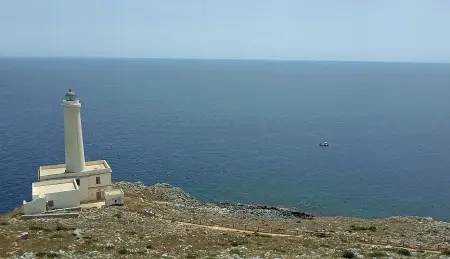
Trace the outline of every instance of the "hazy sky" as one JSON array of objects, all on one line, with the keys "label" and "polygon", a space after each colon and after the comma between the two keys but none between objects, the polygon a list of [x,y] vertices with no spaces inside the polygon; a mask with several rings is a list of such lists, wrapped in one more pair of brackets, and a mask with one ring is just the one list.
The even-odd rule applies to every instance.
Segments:
[{"label": "hazy sky", "polygon": [[0,56],[67,56],[201,58],[284,59],[333,60],[402,61],[450,62],[450,1],[416,0],[221,0],[144,0],[140,1],[98,0],[41,0],[37,1],[21,0],[0,0]]}]

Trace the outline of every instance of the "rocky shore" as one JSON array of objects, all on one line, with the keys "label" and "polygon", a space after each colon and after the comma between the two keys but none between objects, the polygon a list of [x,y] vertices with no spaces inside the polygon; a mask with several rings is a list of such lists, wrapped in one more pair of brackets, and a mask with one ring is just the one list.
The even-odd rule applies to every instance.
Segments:
[{"label": "rocky shore", "polygon": [[82,209],[77,218],[20,220],[20,208],[8,214],[0,216],[0,258],[255,258],[443,258],[447,258],[450,253],[450,224],[429,218],[411,217],[395,217],[383,219],[369,220],[341,217],[315,217],[306,213],[274,207],[208,202],[199,200],[179,188],[166,184],[156,184],[152,186],[146,186],[142,183],[119,182],[114,184],[125,191],[126,198],[124,206]]},{"label": "rocky shore", "polygon": [[217,214],[230,216],[238,218],[240,217],[267,220],[305,219],[311,219],[315,217],[311,214],[284,208],[280,208],[271,206],[239,204],[230,203],[210,202],[202,201],[195,198],[178,187],[174,187],[168,184],[163,183],[154,185],[150,187],[146,187],[142,182],[131,183],[125,182],[119,182],[115,184],[123,189],[136,194],[150,194],[154,199],[179,204],[193,208],[199,211],[203,211],[209,214]]}]

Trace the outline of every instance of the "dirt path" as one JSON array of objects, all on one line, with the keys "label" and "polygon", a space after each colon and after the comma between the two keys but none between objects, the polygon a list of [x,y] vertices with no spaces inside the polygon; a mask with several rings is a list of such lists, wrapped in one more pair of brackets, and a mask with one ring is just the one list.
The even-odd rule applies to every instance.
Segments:
[{"label": "dirt path", "polygon": [[[349,241],[349,243],[374,246],[382,248],[391,248],[406,249],[413,252],[421,251],[429,253],[437,254],[441,254],[441,250],[428,249],[424,248],[416,248],[404,246],[388,245],[375,242],[366,242],[355,240]],[[231,228],[226,227],[214,226],[199,224],[180,221],[175,221],[176,223],[196,227],[205,228],[213,230],[234,232],[252,234],[256,232],[254,231]],[[259,234],[277,237],[304,237],[304,235],[280,234],[263,232],[258,232]],[[308,234],[315,233],[312,231],[302,231],[305,233],[310,233]],[[170,221],[170,220],[160,218],[163,220]]]},{"label": "dirt path", "polygon": [[[381,248],[389,248],[406,249],[412,252],[422,251],[424,252],[436,254],[441,254],[443,250],[439,250],[413,247],[393,245],[385,244],[371,241],[369,242],[357,240],[348,240],[349,243],[357,244],[361,245],[374,246]],[[200,224],[181,221],[175,220],[176,221],[160,218],[161,220],[165,220],[189,226],[204,228],[220,231],[225,231],[242,233],[251,234],[255,233],[255,231],[242,229],[231,228],[227,227],[213,226]],[[281,234],[264,232],[258,232],[259,234],[264,235],[278,237],[304,237],[304,235]],[[156,203],[174,205],[173,203],[160,201],[151,201]],[[307,234],[317,234],[316,232],[312,231],[298,231]]]},{"label": "dirt path", "polygon": [[[198,224],[185,222],[177,221],[175,222],[185,225],[193,226],[211,229],[213,230],[226,231],[236,232],[252,234],[256,232],[254,231],[246,230],[230,228],[217,226],[202,225]],[[258,232],[259,234],[264,235],[274,236],[281,237],[303,237],[300,235],[298,236],[286,234],[278,234],[272,233]]]},{"label": "dirt path", "polygon": [[413,252],[421,251],[429,253],[440,254],[443,252],[439,250],[426,249],[412,248],[413,247],[399,246],[382,244],[374,242],[370,242],[354,241],[350,242],[352,243],[359,244],[363,245],[374,246],[385,248],[391,248],[406,249]]}]

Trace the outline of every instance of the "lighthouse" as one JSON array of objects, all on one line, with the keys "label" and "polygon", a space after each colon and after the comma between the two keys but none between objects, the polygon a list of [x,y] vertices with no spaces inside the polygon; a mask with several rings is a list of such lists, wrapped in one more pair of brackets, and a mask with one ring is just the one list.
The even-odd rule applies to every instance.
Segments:
[{"label": "lighthouse", "polygon": [[80,111],[81,105],[75,93],[69,89],[63,101],[64,121],[65,164],[40,166],[38,172],[38,182],[32,183],[32,201],[29,202],[23,201],[23,210],[25,215],[38,214],[50,210],[80,207],[80,203],[89,203],[93,202],[108,206],[111,205],[120,205],[124,203],[124,192],[120,189],[113,189],[112,178],[112,170],[106,160],[85,161]]},{"label": "lighthouse", "polygon": [[81,172],[85,170],[85,161],[83,140],[81,122],[81,118],[80,114],[81,104],[77,98],[76,94],[70,89],[66,94],[62,105],[64,110],[64,129],[65,151],[66,173],[77,173]]}]

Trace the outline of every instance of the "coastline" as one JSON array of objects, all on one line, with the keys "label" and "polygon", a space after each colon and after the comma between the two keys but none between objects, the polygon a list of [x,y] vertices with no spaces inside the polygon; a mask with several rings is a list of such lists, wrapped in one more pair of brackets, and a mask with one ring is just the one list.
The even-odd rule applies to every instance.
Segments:
[{"label": "coastline", "polygon": [[41,257],[76,258],[114,258],[118,257],[147,258],[317,258],[338,258],[351,253],[357,258],[378,256],[394,258],[402,258],[406,255],[411,255],[415,258],[443,258],[440,256],[450,254],[450,223],[419,217],[395,217],[380,219],[365,219],[346,217],[314,216],[294,210],[268,206],[210,202],[198,200],[178,187],[174,187],[168,184],[158,184],[147,186],[140,182],[116,182],[113,187],[122,188],[125,193],[125,204],[121,206],[82,208],[77,218],[47,218],[24,220],[20,219],[20,208],[10,213],[0,215],[0,258],[34,258]]}]

